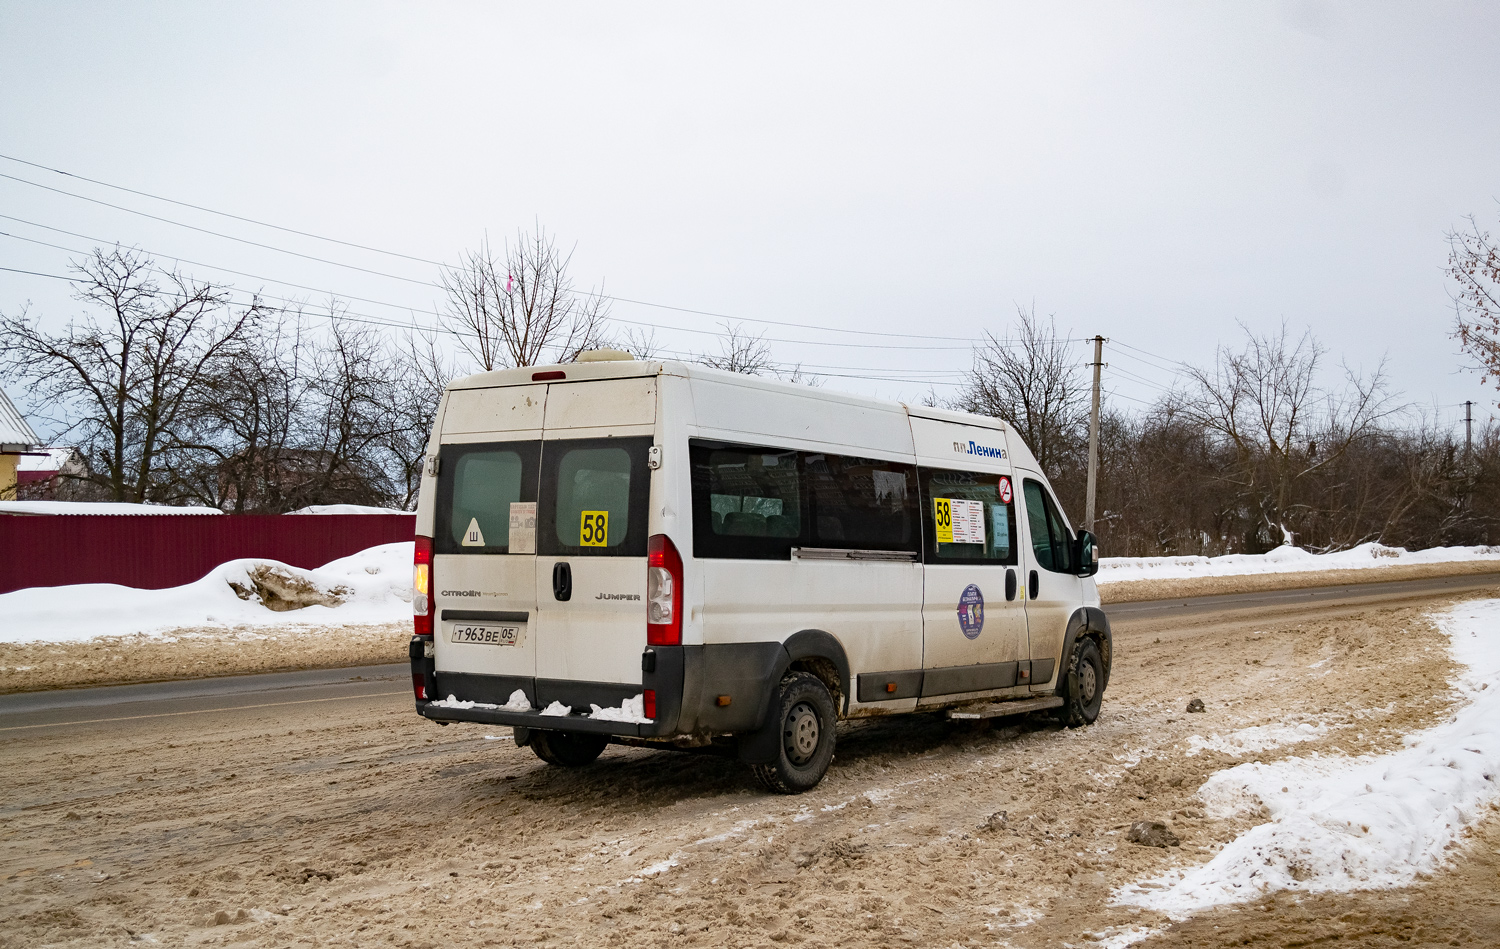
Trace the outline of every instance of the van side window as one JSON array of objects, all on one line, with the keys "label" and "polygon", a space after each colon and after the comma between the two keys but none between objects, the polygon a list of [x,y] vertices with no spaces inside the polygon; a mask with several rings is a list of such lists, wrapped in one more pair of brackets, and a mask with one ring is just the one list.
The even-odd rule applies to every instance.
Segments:
[{"label": "van side window", "polygon": [[1072,541],[1073,537],[1054,502],[1040,482],[1028,478],[1024,484],[1028,522],[1032,539],[1033,552],[1039,566],[1050,571],[1064,573],[1074,573]]},{"label": "van side window", "polygon": [[915,470],[913,466],[884,461],[818,453],[803,453],[804,477],[808,487],[813,530],[809,547],[885,550],[917,550]]},{"label": "van side window", "polygon": [[912,465],[833,454],[721,443],[695,439],[690,442],[695,557],[789,560],[793,547],[918,551],[919,535],[916,519],[916,475]]},{"label": "van side window", "polygon": [[694,555],[701,557],[730,557],[787,560],[803,533],[802,474],[796,452],[782,449],[692,441],[687,449],[692,470]]},{"label": "van side window", "polygon": [[537,466],[540,442],[443,445],[440,449],[441,462],[436,514],[439,527],[435,541],[438,553],[508,553],[511,504],[519,502],[535,502],[537,495]]},{"label": "van side window", "polygon": [[[925,559],[930,563],[1013,565],[1018,564],[1014,499],[1010,476],[992,473],[923,469],[920,470],[926,554]],[[1002,502],[1002,494],[1009,499]]]},{"label": "van side window", "polygon": [[543,446],[543,479],[538,515],[539,552],[551,555],[575,556],[646,555],[646,519],[649,479],[644,457],[650,446],[650,437],[546,441]]}]

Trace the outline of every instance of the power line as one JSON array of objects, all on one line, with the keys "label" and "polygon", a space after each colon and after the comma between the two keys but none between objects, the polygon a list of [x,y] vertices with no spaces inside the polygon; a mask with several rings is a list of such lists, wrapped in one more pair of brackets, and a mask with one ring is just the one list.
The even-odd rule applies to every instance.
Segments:
[{"label": "power line", "polygon": [[7,155],[0,154],[0,158],[104,187],[255,225],[348,247],[387,255],[441,267],[441,263],[406,254],[341,240],[266,222],[118,185]]},{"label": "power line", "polygon": [[[429,313],[437,317],[436,311],[348,294],[277,279],[141,248],[147,254],[198,267],[335,297],[415,312]],[[757,337],[769,342],[844,348],[939,351],[969,350],[970,346],[925,346],[852,343],[767,337]],[[720,338],[728,337],[729,333],[688,327],[670,326],[610,316],[609,320],[636,326],[714,336]],[[114,244],[118,246],[120,242],[107,240],[31,221],[10,215],[0,214],[0,218],[101,244]],[[87,255],[88,252],[1,231],[0,235],[61,250],[71,254]]]},{"label": "power line", "polygon": [[[477,334],[457,331],[445,326],[426,326],[415,323],[400,323],[352,311],[330,312],[314,312],[310,314],[321,319],[339,319],[351,322],[392,328],[436,332],[454,336],[473,336]],[[955,386],[963,383],[939,379],[912,377],[897,377],[868,374],[872,372],[885,372],[901,370],[873,370],[863,371],[866,367],[833,367],[857,371],[845,373],[818,371],[813,374],[835,378],[844,378],[935,385]],[[73,283],[87,283],[87,279],[0,266],[2,271],[60,280]],[[805,364],[776,362],[777,367],[784,371],[810,367]],[[687,361],[697,360],[698,354],[664,351]],[[231,287],[229,294],[249,295],[253,303],[257,296]],[[154,271],[170,277],[169,272],[157,267]],[[0,231],[0,236],[13,236]],[[249,305],[242,301],[238,305]]]},{"label": "power line", "polygon": [[[233,241],[318,262],[442,290],[441,284],[331,260],[199,227],[14,176],[0,173],[1,178],[153,220]],[[113,189],[311,238],[428,264],[442,268],[449,266],[436,261],[300,231],[101,181],[10,156],[0,154],[1,158]],[[750,317],[739,317],[726,314],[600,293],[599,297],[613,301],[723,319],[826,332],[914,339],[943,339],[973,343],[979,342],[972,337],[943,336],[931,334],[912,334],[830,327]],[[569,290],[579,295],[590,295],[588,291]]]},{"label": "power line", "polygon": [[216,237],[316,262],[349,269],[368,274],[425,286],[442,289],[441,285],[427,281],[393,274],[306,254],[176,221],[108,202],[66,191],[6,174],[0,172],[0,178],[9,180],[142,217]]}]

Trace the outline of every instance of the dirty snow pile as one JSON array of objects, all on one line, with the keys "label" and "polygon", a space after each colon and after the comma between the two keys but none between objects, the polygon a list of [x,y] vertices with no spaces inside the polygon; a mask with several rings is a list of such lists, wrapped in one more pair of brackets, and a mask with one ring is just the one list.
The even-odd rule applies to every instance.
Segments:
[{"label": "dirty snow pile", "polygon": [[1101,558],[1097,580],[1100,584],[1151,579],[1175,579],[1372,568],[1399,565],[1412,565],[1484,560],[1494,560],[1500,566],[1500,546],[1444,547],[1415,551],[1372,543],[1367,543],[1342,551],[1318,555],[1292,546],[1282,546],[1260,555],[1236,554],[1210,558],[1197,556],[1125,558]]},{"label": "dirty snow pile", "polygon": [[200,506],[173,506],[119,502],[87,502],[32,500],[0,501],[0,514],[51,515],[157,515],[168,516],[191,515],[220,515],[225,512],[217,508]]},{"label": "dirty snow pile", "polygon": [[310,570],[270,560],[242,559],[222,564],[197,581],[173,588],[150,590],[111,584],[88,584],[31,588],[0,594],[0,642],[71,642],[99,637],[241,627],[325,627],[402,622],[410,618],[412,542],[376,546]]},{"label": "dirty snow pile", "polygon": [[431,707],[461,710],[473,709],[502,710],[525,712],[529,712],[533,710],[531,705],[524,691],[517,688],[509,697],[508,701],[503,705],[462,700],[457,699],[455,695],[451,694],[445,699],[431,701]]},{"label": "dirty snow pile", "polygon": [[[594,720],[633,723],[652,723],[652,719],[645,717],[643,694],[638,694],[632,698],[627,699],[618,707],[604,708],[591,704],[591,713],[586,717]],[[490,704],[472,701],[459,700],[452,693],[445,699],[433,701],[431,707],[462,710],[473,709],[504,710],[529,712],[533,710],[523,690],[515,690],[505,705]],[[554,701],[539,713],[544,716],[563,717],[572,715],[572,708],[558,701]]]},{"label": "dirty snow pile", "polygon": [[1463,603],[1435,616],[1440,628],[1451,637],[1453,659],[1465,669],[1455,684],[1461,704],[1448,722],[1404,738],[1405,748],[1387,755],[1352,758],[1313,757],[1237,766],[1212,776],[1199,791],[1212,817],[1221,819],[1265,807],[1271,818],[1228,844],[1209,863],[1118,891],[1116,901],[1180,916],[1208,906],[1251,900],[1278,889],[1312,892],[1403,886],[1440,866],[1445,850],[1500,797],[1500,599]]}]

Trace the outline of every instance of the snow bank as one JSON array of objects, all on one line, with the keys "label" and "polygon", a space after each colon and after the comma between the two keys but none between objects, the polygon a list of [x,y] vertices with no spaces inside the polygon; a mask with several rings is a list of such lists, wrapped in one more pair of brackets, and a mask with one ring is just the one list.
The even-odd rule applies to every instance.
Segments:
[{"label": "snow bank", "polygon": [[57,515],[217,515],[224,513],[217,508],[198,506],[170,506],[116,502],[35,501],[0,501],[0,514]]},{"label": "snow bank", "polygon": [[412,513],[406,511],[372,506],[349,504],[332,504],[330,505],[315,505],[288,512],[292,515],[329,515],[362,514],[387,515]]},{"label": "snow bank", "polygon": [[[61,642],[194,628],[265,627],[324,627],[401,622],[410,617],[412,542],[376,546],[309,571],[274,561],[251,559],[235,560],[218,567],[196,582],[172,588],[149,591],[112,584],[85,584],[24,589],[0,595],[1,642]],[[285,597],[302,596],[319,604],[287,610],[291,603]]]},{"label": "snow bank", "polygon": [[1451,637],[1453,659],[1466,668],[1454,687],[1466,701],[1445,724],[1406,737],[1403,750],[1376,757],[1292,759],[1271,764],[1246,764],[1215,774],[1199,791],[1213,817],[1222,818],[1264,806],[1272,819],[1231,842],[1209,863],[1118,892],[1116,901],[1180,915],[1205,907],[1254,899],[1271,891],[1285,889],[1312,892],[1403,886],[1440,866],[1445,849],[1500,796],[1500,618],[1500,599],[1465,603],[1436,616],[1440,628]]},{"label": "snow bank", "polygon": [[1385,566],[1442,563],[1482,560],[1500,560],[1500,546],[1446,547],[1415,551],[1369,543],[1343,551],[1318,555],[1295,547],[1283,546],[1261,555],[1237,554],[1211,558],[1198,556],[1139,558],[1102,558],[1096,579],[1100,584],[1150,579],[1171,579],[1372,568]]}]

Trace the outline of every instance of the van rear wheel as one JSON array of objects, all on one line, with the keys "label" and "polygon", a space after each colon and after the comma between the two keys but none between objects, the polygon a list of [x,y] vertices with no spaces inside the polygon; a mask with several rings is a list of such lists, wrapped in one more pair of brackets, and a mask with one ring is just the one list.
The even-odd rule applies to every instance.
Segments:
[{"label": "van rear wheel", "polygon": [[835,738],[836,711],[832,697],[823,682],[813,675],[799,672],[787,675],[781,681],[771,712],[780,723],[777,757],[771,763],[751,765],[755,776],[767,789],[777,793],[794,794],[810,790],[821,781],[833,758]]},{"label": "van rear wheel", "polygon": [[534,731],[530,739],[530,746],[539,758],[549,764],[566,767],[578,767],[589,764],[598,758],[608,743],[608,739],[601,735],[572,732]]}]

